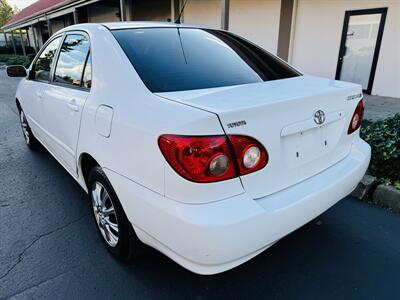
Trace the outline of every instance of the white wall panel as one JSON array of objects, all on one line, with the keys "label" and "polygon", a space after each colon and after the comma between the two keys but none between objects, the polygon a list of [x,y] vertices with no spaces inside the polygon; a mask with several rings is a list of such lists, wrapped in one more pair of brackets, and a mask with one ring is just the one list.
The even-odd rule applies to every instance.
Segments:
[{"label": "white wall panel", "polygon": [[347,10],[353,10],[388,7],[388,11],[383,36],[372,92],[372,94],[395,97],[400,97],[400,1],[396,0],[341,0],[335,1],[325,0],[321,1],[309,0],[299,0],[294,35],[294,40],[292,56],[292,64],[307,73],[333,78],[335,77],[338,56],[345,12]]}]

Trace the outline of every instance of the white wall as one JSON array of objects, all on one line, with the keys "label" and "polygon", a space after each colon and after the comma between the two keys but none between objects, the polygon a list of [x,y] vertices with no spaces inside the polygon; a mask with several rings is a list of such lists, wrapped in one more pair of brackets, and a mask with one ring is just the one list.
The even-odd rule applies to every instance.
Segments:
[{"label": "white wall", "polygon": [[345,11],[350,10],[373,8],[388,7],[388,11],[372,92],[372,94],[385,96],[400,97],[400,0],[339,0],[335,1],[325,0],[298,0],[298,5],[294,35],[294,39],[291,62],[295,66],[307,73],[333,78],[335,77],[337,62],[344,19]]},{"label": "white wall", "polygon": [[[230,0],[229,30],[246,38],[276,55],[277,47],[279,28],[280,0]],[[221,0],[192,0],[188,2],[184,12],[183,22],[192,24],[203,25],[215,28],[221,28]]]},{"label": "white wall", "polygon": [[230,0],[230,11],[229,30],[240,35],[262,47],[272,53],[277,54],[277,49],[279,28],[280,10],[280,0]]},{"label": "white wall", "polygon": [[187,2],[184,12],[183,17],[183,21],[186,23],[200,25],[205,25],[209,27],[216,28],[221,28],[221,0],[192,0]]}]

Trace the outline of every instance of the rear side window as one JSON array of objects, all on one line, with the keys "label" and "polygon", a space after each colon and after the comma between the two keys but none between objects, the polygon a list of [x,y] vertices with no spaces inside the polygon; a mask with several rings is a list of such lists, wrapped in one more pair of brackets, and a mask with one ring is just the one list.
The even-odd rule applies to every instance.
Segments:
[{"label": "rear side window", "polygon": [[89,42],[87,38],[83,35],[75,34],[71,34],[66,37],[61,47],[59,56],[55,70],[54,81],[60,83],[80,87],[81,85],[82,77],[85,64],[89,51]]},{"label": "rear side window", "polygon": [[45,81],[49,81],[51,68],[54,60],[54,57],[61,41],[61,37],[57,37],[59,38],[56,38],[48,44],[39,57],[36,61],[33,68],[35,72],[34,80]]},{"label": "rear side window", "polygon": [[237,36],[222,31],[191,28],[147,28],[143,29],[132,29],[116,30],[112,32],[147,87],[153,92],[166,92],[199,89],[253,83],[296,76],[301,75],[289,66],[269,53]]}]

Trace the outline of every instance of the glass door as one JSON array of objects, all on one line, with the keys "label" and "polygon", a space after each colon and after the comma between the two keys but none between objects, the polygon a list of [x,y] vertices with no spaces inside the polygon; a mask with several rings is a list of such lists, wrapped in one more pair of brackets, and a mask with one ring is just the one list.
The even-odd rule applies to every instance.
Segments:
[{"label": "glass door", "polygon": [[382,37],[387,8],[373,9],[354,11],[346,11],[339,56],[336,75],[336,79],[361,84],[364,92],[371,93],[374,76]]}]

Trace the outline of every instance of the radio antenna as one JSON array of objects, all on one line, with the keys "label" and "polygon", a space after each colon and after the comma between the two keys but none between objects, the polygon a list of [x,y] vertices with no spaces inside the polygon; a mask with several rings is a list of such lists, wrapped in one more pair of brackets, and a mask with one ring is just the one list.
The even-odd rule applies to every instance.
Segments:
[{"label": "radio antenna", "polygon": [[181,24],[181,17],[183,13],[185,7],[188,1],[189,0],[186,0],[180,11],[179,15],[178,16],[174,22],[176,24]]}]

